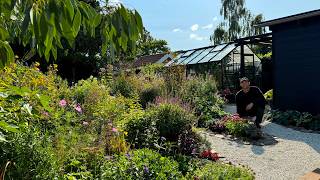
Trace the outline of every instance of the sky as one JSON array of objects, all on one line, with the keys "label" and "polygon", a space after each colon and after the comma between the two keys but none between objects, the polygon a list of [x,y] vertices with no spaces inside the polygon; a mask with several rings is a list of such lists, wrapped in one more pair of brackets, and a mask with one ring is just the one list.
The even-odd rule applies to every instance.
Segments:
[{"label": "sky", "polygon": [[[184,50],[202,47],[210,45],[210,36],[213,32],[214,28],[223,20],[219,13],[221,5],[221,0],[141,0],[109,0],[113,3],[121,2],[125,7],[132,9],[136,9],[142,17],[144,25],[148,31],[150,31],[152,36],[158,39],[163,39],[167,41],[169,46],[173,51],[180,50]],[[263,13],[265,20],[269,20],[300,13],[317,9],[320,9],[320,0],[246,0],[246,7],[254,14],[258,14]]]}]

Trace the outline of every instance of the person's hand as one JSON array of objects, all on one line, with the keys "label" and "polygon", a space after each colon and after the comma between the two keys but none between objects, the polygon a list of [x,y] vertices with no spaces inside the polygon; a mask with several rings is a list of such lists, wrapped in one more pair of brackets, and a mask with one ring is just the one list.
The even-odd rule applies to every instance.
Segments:
[{"label": "person's hand", "polygon": [[254,104],[252,103],[248,104],[246,107],[246,111],[247,111],[251,110]]}]

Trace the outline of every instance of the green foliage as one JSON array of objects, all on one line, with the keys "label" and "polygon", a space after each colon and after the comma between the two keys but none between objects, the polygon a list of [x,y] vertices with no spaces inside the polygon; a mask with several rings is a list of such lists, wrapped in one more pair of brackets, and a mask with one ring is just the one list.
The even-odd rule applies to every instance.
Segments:
[{"label": "green foliage", "polygon": [[245,0],[221,0],[222,5],[220,11],[220,15],[222,15],[224,19],[218,26],[214,31],[213,35],[211,35],[210,40],[216,44],[220,44],[224,42],[228,42],[232,41],[241,37],[251,36],[265,33],[265,28],[254,26],[263,21],[263,14],[253,15],[245,6]]},{"label": "green foliage", "polygon": [[202,168],[197,169],[194,174],[193,177],[196,179],[205,180],[209,179],[211,180],[230,179],[238,179],[253,180],[254,178],[253,174],[249,171],[249,170],[237,167],[235,167],[231,165],[216,163],[208,163]]},{"label": "green foliage", "polygon": [[[304,112],[300,113],[302,112],[292,110],[284,111],[285,112],[281,111],[276,110],[272,111],[272,120],[278,123],[285,125],[292,125],[297,126],[308,127],[310,123],[313,121],[317,121],[316,120],[310,113]],[[310,128],[312,129],[312,127],[309,127]]]},{"label": "green foliage", "polygon": [[227,122],[226,122],[225,126],[228,133],[237,137],[245,137],[246,135],[246,131],[249,126],[249,124],[244,121],[229,121]]},{"label": "green foliage", "polygon": [[[46,75],[39,71],[39,64],[35,63],[30,67],[13,64],[5,67],[0,73],[0,158],[1,166],[8,166],[0,171],[5,173],[5,179],[141,179],[184,179],[182,173],[191,175],[203,165],[196,160],[192,160],[190,156],[196,156],[202,149],[208,147],[204,141],[192,128],[195,119],[190,112],[178,103],[156,103],[145,110],[141,108],[137,94],[141,95],[144,91],[158,86],[158,90],[163,90],[164,80],[152,72],[147,75],[135,77],[124,77],[125,81],[133,88],[134,96],[127,98],[119,94],[115,96],[110,95],[112,88],[107,84],[113,84],[112,78],[110,83],[103,79],[91,78],[79,82],[69,87],[66,82],[56,75],[56,66],[51,66]],[[179,163],[167,157],[163,157],[159,153],[163,155],[171,155],[174,159],[177,154],[192,155],[179,159]],[[156,149],[158,153],[148,149],[136,150],[128,153],[130,147],[135,148],[149,148]],[[209,93],[213,88],[209,86],[202,91]]]},{"label": "green foliage", "polygon": [[186,81],[181,88],[180,95],[183,100],[190,103],[191,105],[195,107],[195,113],[199,116],[198,125],[200,127],[207,127],[215,118],[220,118],[227,114],[219,107],[223,104],[223,100],[217,95],[217,89],[215,81],[209,78],[205,79],[197,77],[199,78],[193,78]]},{"label": "green foliage", "polygon": [[273,97],[273,90],[272,89],[268,91],[264,94],[265,99],[268,101],[272,101]]},{"label": "green foliage", "polygon": [[[159,63],[160,64],[152,64],[141,67],[141,70],[144,75],[152,76],[153,75],[158,75],[164,72],[165,70],[165,69],[164,65]],[[158,78],[160,78],[159,76]]]},{"label": "green foliage", "polygon": [[151,118],[155,120],[156,122],[156,126],[159,130],[160,134],[161,137],[165,137],[167,140],[172,141],[177,141],[180,134],[185,130],[187,130],[191,128],[194,122],[193,121],[193,116],[179,106],[170,104],[159,104],[161,105],[155,107],[151,109]]},{"label": "green foliage", "polygon": [[135,150],[128,154],[124,155],[115,156],[115,158],[111,160],[106,161],[102,167],[102,171],[101,179],[178,179],[183,177],[181,173],[179,172],[179,168],[178,163],[166,157],[163,157],[158,153],[148,149],[142,149],[140,150]]},{"label": "green foliage", "polygon": [[170,50],[166,41],[153,38],[150,34],[145,28],[144,30],[141,37],[142,38],[138,41],[137,48],[137,56],[143,56],[169,52]]},{"label": "green foliage", "polygon": [[140,94],[140,102],[142,106],[143,107],[145,108],[146,107],[148,103],[153,103],[155,101],[156,97],[158,97],[160,94],[160,90],[157,88],[150,88],[143,90]]},{"label": "green foliage", "polygon": [[30,129],[25,133],[19,133],[11,135],[10,141],[6,143],[1,143],[0,154],[0,162],[2,162],[1,167],[4,163],[11,162],[7,168],[5,177],[9,179],[44,179],[59,178],[59,169],[57,161],[53,148],[50,144],[52,143],[49,137],[40,133],[35,129]]},{"label": "green foliage", "polygon": [[189,130],[191,129],[183,131],[179,136],[178,143],[178,151],[180,154],[196,156],[197,155],[201,153],[203,149],[208,149],[210,146],[210,144],[197,133],[193,130]]},{"label": "green foliage", "polygon": [[134,113],[130,115],[125,129],[128,133],[127,138],[128,142],[136,148],[154,147],[158,142],[159,138],[159,130],[157,129],[156,122],[154,119],[152,119],[149,113],[145,113],[141,112],[143,113]]},{"label": "green foliage", "polygon": [[199,167],[203,165],[203,162],[200,161],[200,159],[197,159],[191,156],[181,155],[182,154],[178,154],[174,156],[173,159],[178,162],[179,166],[179,171],[181,171],[183,175],[191,174],[195,174],[194,173]]},{"label": "green foliage", "polygon": [[271,60],[272,56],[272,52],[269,52],[265,54],[257,54],[257,56],[261,59],[266,59]]},{"label": "green foliage", "polygon": [[81,28],[88,34],[93,37],[95,34],[95,30],[98,26],[102,27],[101,33],[102,39],[102,55],[106,54],[108,48],[111,56],[115,56],[115,52],[125,51],[129,48],[135,50],[135,44],[142,32],[143,27],[142,20],[137,11],[132,11],[127,9],[122,5],[109,9],[109,13],[100,13],[88,4],[82,1],[74,0],[58,0],[36,1],[23,0],[19,1],[7,0],[0,4],[0,8],[4,13],[0,18],[0,37],[1,67],[14,60],[12,50],[6,41],[9,33],[11,42],[16,37],[23,46],[29,45],[32,51],[36,50],[40,57],[44,56],[47,62],[51,55],[57,60],[57,52],[58,48],[63,49],[61,39],[66,39],[70,47],[74,46],[74,41],[78,34]]},{"label": "green foliage", "polygon": [[113,83],[111,87],[111,90],[113,94],[120,94],[124,96],[125,97],[132,97],[136,94],[135,90],[133,86],[126,78],[124,74],[121,74],[119,77],[115,78]]}]

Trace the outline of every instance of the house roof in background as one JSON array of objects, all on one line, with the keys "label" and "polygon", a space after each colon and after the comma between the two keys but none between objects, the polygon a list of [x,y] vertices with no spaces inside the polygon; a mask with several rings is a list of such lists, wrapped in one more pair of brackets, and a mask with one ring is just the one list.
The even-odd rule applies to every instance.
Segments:
[{"label": "house roof in background", "polygon": [[263,27],[267,26],[271,26],[285,23],[290,22],[307,18],[318,16],[320,16],[320,9],[317,10],[311,11],[310,11],[302,13],[289,16],[276,19],[263,22],[259,23],[257,26]]},{"label": "house roof in background", "polygon": [[162,53],[160,54],[150,55],[139,57],[134,63],[134,67],[138,67],[143,66],[149,64],[157,63],[161,63],[165,61],[165,60],[169,58],[172,59],[173,57],[172,58],[171,54],[166,53]]}]

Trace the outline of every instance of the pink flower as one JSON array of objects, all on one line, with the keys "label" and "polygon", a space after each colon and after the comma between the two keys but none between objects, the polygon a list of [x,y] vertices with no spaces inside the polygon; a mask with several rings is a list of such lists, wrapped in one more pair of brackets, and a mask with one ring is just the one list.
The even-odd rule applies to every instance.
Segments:
[{"label": "pink flower", "polygon": [[115,128],[112,128],[112,132],[117,132],[119,131]]},{"label": "pink flower", "polygon": [[78,104],[73,108],[76,108],[74,109],[80,113],[82,112],[82,109],[80,105]]},{"label": "pink flower", "polygon": [[66,100],[65,99],[61,99],[63,100],[60,100],[59,104],[61,107],[65,107],[67,104]]},{"label": "pink flower", "polygon": [[49,116],[48,112],[44,111],[46,112],[43,112],[44,117],[45,116]]}]

